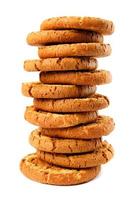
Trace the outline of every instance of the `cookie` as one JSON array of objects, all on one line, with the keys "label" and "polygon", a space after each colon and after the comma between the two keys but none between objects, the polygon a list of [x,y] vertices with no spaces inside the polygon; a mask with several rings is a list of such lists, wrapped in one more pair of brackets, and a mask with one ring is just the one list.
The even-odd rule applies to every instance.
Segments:
[{"label": "cookie", "polygon": [[108,35],[113,33],[114,31],[114,27],[113,22],[108,20],[92,17],[79,17],[73,16],[69,17],[63,16],[65,17],[56,17],[47,19],[42,22],[40,28],[42,30],[46,30],[69,29],[76,29],[87,30],[94,31],[100,33],[104,35]]},{"label": "cookie", "polygon": [[105,70],[96,70],[98,71],[90,72],[41,72],[40,75],[40,80],[42,83],[51,84],[62,84],[85,85],[90,85],[90,86],[106,84],[111,82],[112,81],[112,77],[110,72]]},{"label": "cookie", "polygon": [[85,86],[67,85],[61,85],[49,84],[45,84],[38,82],[31,82],[29,83],[23,83],[22,86],[22,93],[24,96],[38,98],[45,98],[50,99],[50,98],[54,99],[69,98],[86,97],[91,94],[94,94],[96,90],[96,88],[94,85],[93,87],[89,86]]},{"label": "cookie", "polygon": [[95,112],[78,113],[76,114],[58,114],[46,112],[42,111],[37,109],[32,106],[27,106],[26,109],[24,116],[27,121],[35,125],[39,126],[43,128],[61,128],[73,126],[80,124],[82,124],[92,122],[96,120],[97,118],[97,113]]},{"label": "cookie", "polygon": [[58,112],[64,113],[81,112],[86,112],[95,111],[108,107],[109,103],[109,101],[107,97],[99,94],[93,94],[85,98],[81,98],[61,99],[54,99],[56,100],[50,99],[34,99],[33,103],[35,108],[45,111],[51,112],[55,112],[60,113]]},{"label": "cookie", "polygon": [[68,71],[73,70],[71,71],[86,70],[91,71],[96,69],[98,64],[96,59],[95,58],[87,57],[68,57],[64,58],[48,58],[41,60],[26,60],[24,63],[24,69],[27,71],[62,71]]},{"label": "cookie", "polygon": [[94,167],[87,169],[82,169],[78,170],[74,169],[68,169],[55,166],[48,163],[39,159],[38,159],[36,154],[29,154],[21,160],[20,165],[20,169],[25,176],[32,180],[42,183],[56,185],[71,185],[80,184],[86,182],[87,182],[93,179],[99,174],[100,170],[100,166]]},{"label": "cookie", "polygon": [[105,136],[109,134],[114,130],[115,124],[112,118],[107,116],[101,116],[97,117],[96,121],[92,123],[87,123],[89,124],[74,126],[76,127],[54,129],[46,129],[40,128],[41,135],[42,134],[52,137],[68,138],[79,139],[86,139],[99,138],[103,136]]},{"label": "cookie", "polygon": [[48,136],[42,135],[40,131],[37,129],[33,131],[32,132],[29,137],[29,141],[32,146],[39,150],[48,152],[53,153],[62,153],[69,154],[87,152],[92,151],[96,149],[96,148],[100,148],[102,146],[102,142],[100,138],[98,139],[83,140],[77,139],[68,139],[56,138],[52,138]]},{"label": "cookie", "polygon": [[105,141],[102,143],[102,147],[99,148],[94,150],[94,151],[87,153],[71,155],[61,154],[49,153],[42,151],[38,150],[37,152],[37,156],[41,159],[46,161],[47,162],[58,166],[70,168],[88,168],[101,165],[106,163],[111,160],[111,159],[113,156],[113,150],[112,146]]},{"label": "cookie", "polygon": [[75,43],[89,43],[89,42],[93,43],[93,42],[97,43],[102,43],[103,41],[103,37],[101,34],[94,32],[85,31],[75,30],[48,30],[46,31],[32,32],[28,34],[27,39],[27,43],[31,45],[40,45],[51,44]]},{"label": "cookie", "polygon": [[54,45],[42,46],[38,48],[38,54],[41,59],[48,58],[66,57],[79,56],[85,56],[98,57],[102,57],[107,56],[111,54],[111,48],[109,44],[97,43],[78,43],[74,44],[64,44]]}]

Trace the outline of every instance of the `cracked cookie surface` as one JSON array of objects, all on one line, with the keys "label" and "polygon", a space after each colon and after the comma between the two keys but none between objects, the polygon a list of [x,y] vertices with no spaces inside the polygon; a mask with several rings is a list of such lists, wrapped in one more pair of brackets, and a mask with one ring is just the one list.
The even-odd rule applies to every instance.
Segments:
[{"label": "cracked cookie surface", "polygon": [[39,110],[38,110],[33,106],[29,106],[25,108],[27,109],[26,110],[24,116],[27,121],[35,125],[39,126],[43,128],[61,128],[73,126],[80,124],[82,124],[92,122],[96,120],[97,118],[97,114],[96,112],[92,112],[68,114],[59,114],[47,112]]},{"label": "cracked cookie surface", "polygon": [[97,85],[101,85],[109,83],[112,81],[112,77],[110,72],[105,70],[96,70],[98,71],[88,72],[41,72],[40,75],[40,80],[42,83],[49,84],[62,84],[79,85],[88,85],[92,86]]},{"label": "cracked cookie surface", "polygon": [[38,99],[40,98],[34,99],[33,103],[35,108],[46,111],[51,112],[63,113],[82,112],[96,111],[104,108],[108,107],[109,103],[109,101],[107,97],[103,95],[97,94],[93,94],[85,98],[80,98],[62,99],[54,99],[56,100],[50,99]]},{"label": "cracked cookie surface", "polygon": [[101,57],[102,57],[111,55],[111,48],[109,44],[97,43],[76,43],[74,44],[64,44],[54,45],[42,46],[38,48],[38,54],[41,59],[48,58],[64,57],[81,56]]},{"label": "cracked cookie surface", "polygon": [[112,34],[114,31],[114,25],[112,21],[99,18],[93,17],[84,17],[68,16],[64,16],[62,17],[55,17],[44,20],[41,24],[40,29],[43,30],[49,30],[56,29],[54,30],[61,29],[74,29],[89,30],[101,33],[101,34],[106,35]]},{"label": "cracked cookie surface", "polygon": [[96,59],[91,57],[67,57],[63,58],[49,58],[38,60],[28,60],[24,61],[24,69],[27,71],[68,71],[75,70],[73,71],[84,70],[90,70],[88,71],[94,70],[96,69],[98,64]]},{"label": "cracked cookie surface", "polygon": [[29,141],[32,146],[39,150],[54,153],[65,153],[70,154],[75,153],[79,153],[92,151],[102,146],[102,142],[100,138],[98,139],[83,140],[77,139],[70,139],[56,138],[52,138],[48,136],[42,135],[40,131],[37,129],[33,131],[32,132],[29,137]]},{"label": "cracked cookie surface", "polygon": [[39,128],[42,134],[52,137],[70,138],[80,139],[84,139],[99,138],[103,136],[105,136],[111,133],[114,129],[115,125],[114,121],[111,117],[107,116],[97,116],[97,119],[93,122],[87,124],[79,125],[73,127],[65,128],[49,129]]},{"label": "cracked cookie surface", "polygon": [[96,89],[96,87],[94,86],[85,86],[67,85],[61,85],[49,84],[45,84],[38,82],[31,82],[27,83],[23,83],[22,86],[22,93],[24,96],[38,98],[44,98],[51,99],[49,98],[55,99],[68,98],[81,97],[85,97],[91,94],[95,93]]},{"label": "cracked cookie surface", "polygon": [[85,31],[77,30],[45,30],[47,31],[32,32],[28,34],[27,39],[27,43],[31,45],[40,45],[53,44],[70,43],[79,43],[83,42],[87,43],[89,42],[94,43],[92,42],[98,43],[96,42],[102,43],[103,41],[103,37],[101,34],[94,32]]},{"label": "cracked cookie surface", "polygon": [[87,169],[82,169],[78,170],[74,169],[68,169],[60,167],[57,167],[53,165],[39,159],[38,159],[36,154],[29,154],[21,160],[20,165],[20,169],[25,176],[32,180],[42,183],[56,185],[71,185],[80,184],[86,182],[87,182],[93,179],[99,174],[100,170],[100,166],[94,167]]},{"label": "cracked cookie surface", "polygon": [[113,150],[112,146],[105,141],[103,142],[102,143],[102,147],[99,148],[94,150],[94,151],[87,153],[71,155],[61,154],[57,154],[53,153],[53,154],[38,150],[37,152],[37,156],[41,159],[46,161],[47,162],[58,166],[70,168],[88,168],[101,165],[106,163],[110,161],[113,156]]}]

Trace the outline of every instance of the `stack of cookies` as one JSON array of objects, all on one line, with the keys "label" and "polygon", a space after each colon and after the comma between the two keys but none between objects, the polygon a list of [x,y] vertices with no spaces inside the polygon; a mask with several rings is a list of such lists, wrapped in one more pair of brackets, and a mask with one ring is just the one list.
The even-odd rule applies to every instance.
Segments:
[{"label": "stack of cookies", "polygon": [[71,185],[83,183],[93,179],[99,174],[101,165],[107,163],[113,156],[113,147],[107,142],[102,140],[102,136],[106,136],[112,132],[114,128],[114,122],[112,118],[108,116],[102,116],[98,114],[98,111],[109,106],[109,101],[107,97],[101,94],[96,93],[96,86],[99,85],[110,83],[112,78],[109,71],[97,69],[98,65],[96,58],[111,55],[111,48],[109,44],[103,44],[103,35],[113,34],[114,29],[113,22],[99,18],[87,17],[58,17],[45,20],[41,24],[39,32],[33,32],[28,35],[27,40],[28,44],[38,47],[38,52],[40,59],[34,60],[28,60],[24,62],[24,69],[29,72],[40,71],[39,78],[39,82],[31,82],[22,84],[22,91],[23,95],[34,98],[33,105],[26,108],[25,115],[25,119],[39,128],[31,132],[29,139],[30,144],[36,148],[36,153],[27,155],[21,162],[20,167],[24,175],[33,180],[43,183],[58,185]]}]

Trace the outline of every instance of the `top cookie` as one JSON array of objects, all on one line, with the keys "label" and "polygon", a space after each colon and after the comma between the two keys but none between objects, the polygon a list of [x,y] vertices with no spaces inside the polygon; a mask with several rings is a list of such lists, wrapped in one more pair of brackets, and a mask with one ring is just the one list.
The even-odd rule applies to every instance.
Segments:
[{"label": "top cookie", "polygon": [[114,26],[113,22],[108,20],[92,17],[76,17],[74,16],[70,17],[63,16],[65,17],[56,17],[44,20],[41,24],[40,29],[43,30],[51,30],[72,29],[76,29],[85,30],[94,31],[104,35],[109,35],[113,33],[114,31]]}]

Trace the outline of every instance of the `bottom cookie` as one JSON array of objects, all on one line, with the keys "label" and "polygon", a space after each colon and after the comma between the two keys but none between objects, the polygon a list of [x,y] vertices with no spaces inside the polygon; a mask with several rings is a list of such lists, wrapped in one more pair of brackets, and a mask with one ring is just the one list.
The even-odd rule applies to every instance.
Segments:
[{"label": "bottom cookie", "polygon": [[54,165],[46,163],[46,162],[39,159],[38,159],[36,154],[29,154],[23,159],[22,159],[20,164],[20,168],[23,174],[30,179],[38,182],[43,183],[55,185],[71,185],[80,184],[86,182],[87,182],[93,179],[99,174],[100,170],[100,166],[94,167],[87,169],[75,170],[77,169],[68,169],[54,166]]}]

